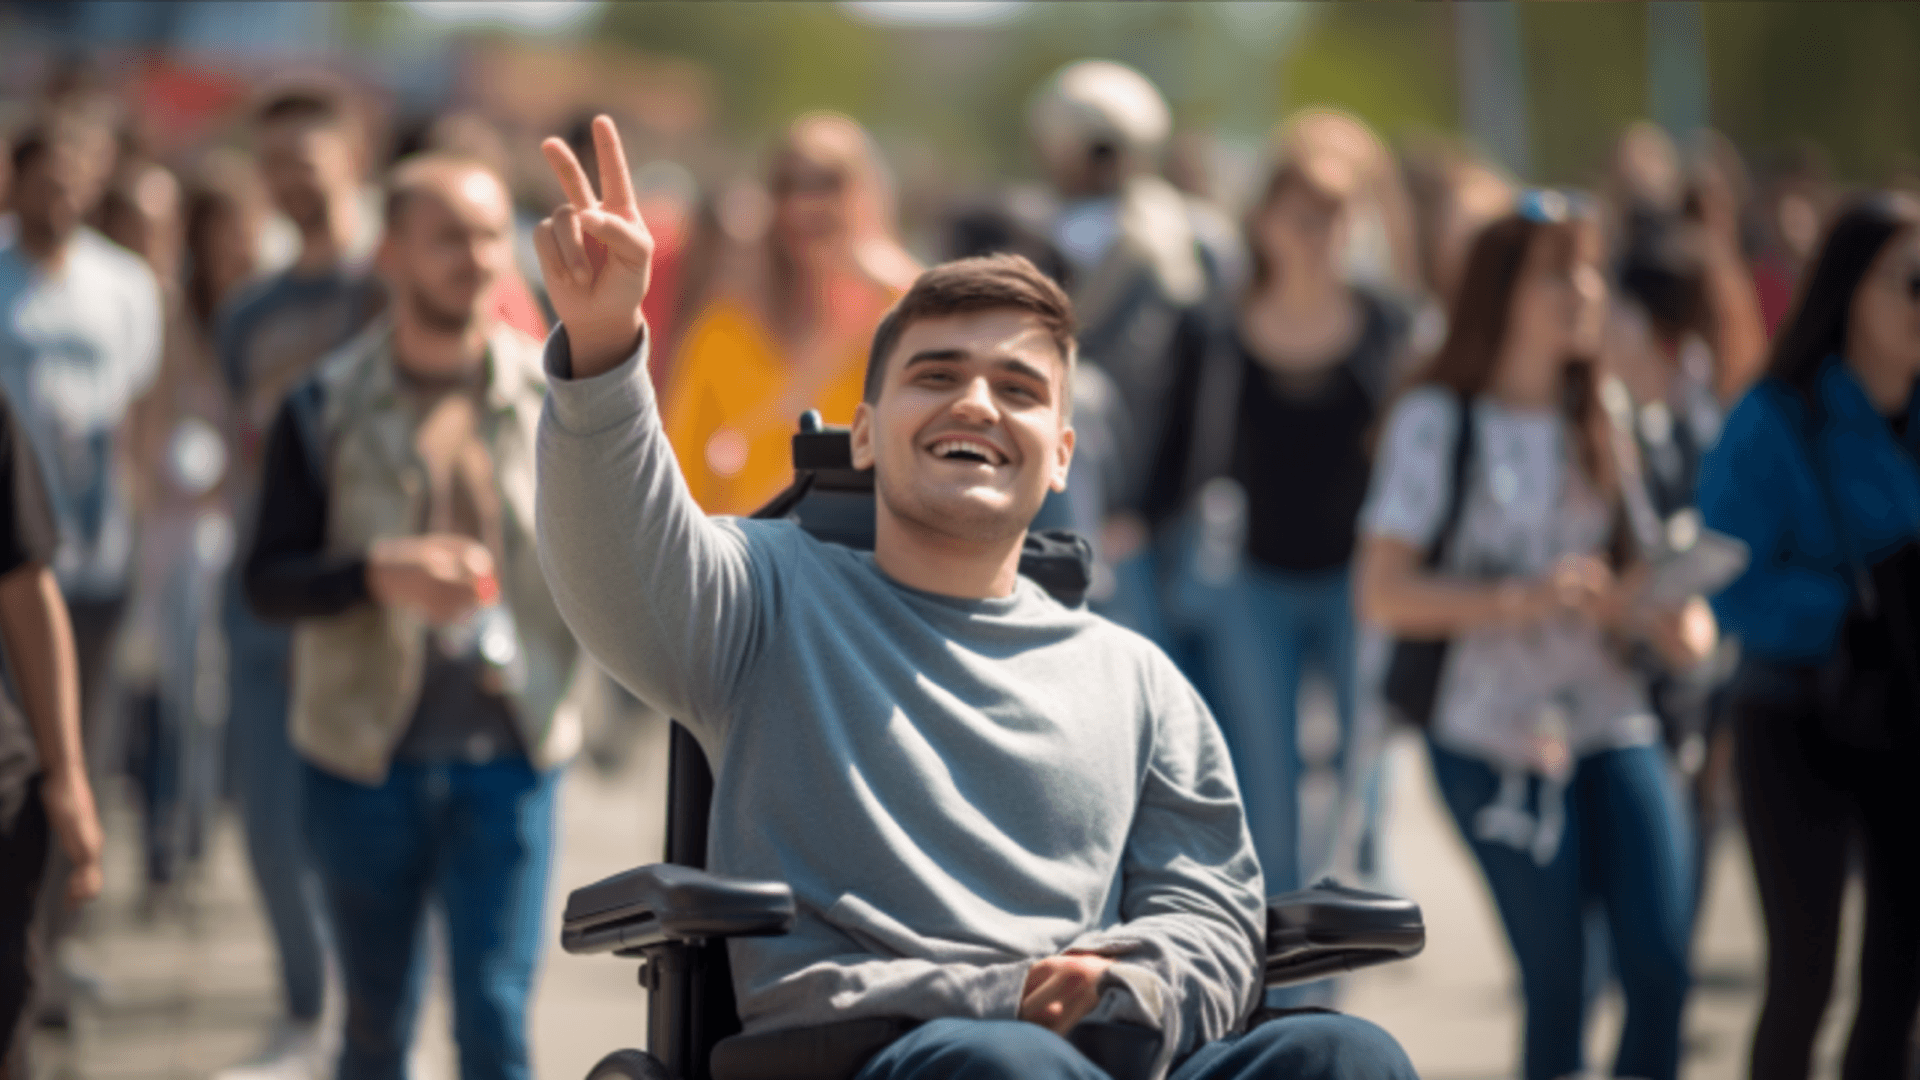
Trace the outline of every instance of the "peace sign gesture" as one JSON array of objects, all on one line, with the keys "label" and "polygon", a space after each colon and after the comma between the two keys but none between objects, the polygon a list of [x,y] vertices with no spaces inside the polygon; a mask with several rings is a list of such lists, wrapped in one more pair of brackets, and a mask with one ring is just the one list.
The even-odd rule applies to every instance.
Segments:
[{"label": "peace sign gesture", "polygon": [[550,137],[542,143],[542,152],[569,198],[535,228],[534,240],[549,298],[570,338],[573,378],[591,377],[615,367],[633,353],[644,325],[641,308],[649,283],[654,240],[640,215],[617,127],[607,115],[596,116],[592,128],[604,200],[597,199],[581,165],[565,141]]}]

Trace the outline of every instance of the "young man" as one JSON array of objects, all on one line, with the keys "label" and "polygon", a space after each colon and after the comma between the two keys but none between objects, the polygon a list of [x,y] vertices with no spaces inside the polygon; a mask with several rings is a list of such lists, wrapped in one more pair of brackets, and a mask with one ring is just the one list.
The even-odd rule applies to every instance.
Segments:
[{"label": "young man", "polygon": [[542,579],[533,537],[534,432],[545,391],[536,342],[494,322],[491,288],[512,266],[511,206],[500,179],[475,162],[427,154],[399,165],[390,181],[386,227],[377,262],[392,294],[391,314],[331,357],[289,395],[269,435],[260,519],[245,569],[246,597],[265,619],[294,620],[291,740],[304,760],[304,826],[326,901],[348,1000],[340,1080],[401,1080],[418,1000],[425,909],[436,901],[445,917],[461,1075],[468,1080],[528,1077],[527,1008],[541,947],[559,768],[580,741],[572,687],[578,653]]},{"label": "young man", "polygon": [[27,1080],[28,1017],[36,980],[32,928],[51,837],[57,839],[69,869],[61,888],[67,903],[85,901],[100,892],[102,837],[82,753],[76,663],[66,608],[48,564],[55,552],[55,526],[38,465],[9,405],[0,397],[0,634],[13,693],[0,685],[0,1080]]},{"label": "young man", "polygon": [[540,549],[560,609],[594,656],[641,697],[691,725],[717,767],[709,856],[713,871],[789,882],[801,913],[790,935],[731,943],[741,1015],[750,1033],[877,1015],[926,1021],[869,1061],[860,1080],[942,1077],[1101,1077],[1064,1036],[1086,1018],[1157,1028],[1161,1048],[1151,1074],[1185,1079],[1412,1075],[1403,1053],[1380,1030],[1330,1014],[1281,1019],[1235,1037],[1259,990],[1264,931],[1261,884],[1223,740],[1197,695],[1151,644],[1093,615],[1061,606],[1017,572],[1023,535],[1046,493],[1065,485],[1074,439],[1065,402],[1073,354],[1071,305],[1022,258],[968,260],[928,270],[880,325],[853,434],[855,463],[876,473],[876,548],[870,556],[813,540],[792,523],[708,519],[687,494],[645,377],[646,331],[641,315],[651,252],[611,120],[595,121],[604,204],[558,139],[544,147],[570,198],[536,233],[545,280],[563,324],[547,346],[550,397],[540,432]]},{"label": "young man", "polygon": [[[274,204],[299,230],[300,250],[292,266],[249,287],[221,316],[215,348],[233,400],[232,471],[227,484],[236,521],[251,522],[256,511],[266,430],[289,389],[312,370],[317,361],[362,330],[385,305],[385,292],[369,266],[360,205],[363,147],[358,128],[338,97],[319,90],[292,90],[267,98],[255,112],[253,131],[261,178]],[[249,1062],[223,1072],[217,1080],[307,1080],[321,1064],[329,1042],[319,1029],[324,998],[325,973],[311,866],[300,827],[301,767],[287,736],[290,648],[287,629],[263,623],[246,608],[237,583],[227,591],[223,616],[230,648],[230,743],[250,861],[280,959],[285,1014]]]},{"label": "young man", "polygon": [[[134,538],[131,502],[119,463],[121,429],[129,408],[157,375],[163,332],[161,291],[146,263],[80,223],[103,195],[115,152],[110,132],[85,114],[54,112],[19,135],[12,149],[18,240],[0,250],[0,385],[15,404],[23,438],[33,445],[54,516],[57,541],[48,559],[72,621],[86,758],[97,775],[122,749],[112,702],[111,661],[130,586]],[[42,899],[41,945],[50,962],[58,961],[71,921],[51,886]],[[70,1007],[67,977],[44,980],[39,1007],[43,1023],[64,1028]],[[55,849],[50,881],[64,875],[63,851]]]}]

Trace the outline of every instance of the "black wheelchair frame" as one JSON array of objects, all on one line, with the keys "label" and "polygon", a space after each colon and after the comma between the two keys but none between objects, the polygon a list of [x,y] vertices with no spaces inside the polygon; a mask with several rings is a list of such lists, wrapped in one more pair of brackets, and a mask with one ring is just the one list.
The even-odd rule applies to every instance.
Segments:
[{"label": "black wheelchair frame", "polygon": [[[909,1020],[869,1019],[808,1029],[742,1036],[725,943],[731,937],[783,935],[795,919],[794,899],[786,883],[726,878],[704,870],[713,779],[703,751],[685,727],[671,724],[665,862],[641,866],[571,892],[563,915],[562,947],[572,954],[608,954],[641,960],[639,983],[648,991],[648,1051],[620,1050],[607,1055],[589,1074],[589,1080],[846,1080],[878,1050],[913,1026]],[[1346,887],[1329,880],[1269,899],[1265,983],[1269,987],[1293,985],[1416,955],[1425,944],[1421,910],[1411,901]],[[796,481],[753,517],[792,518],[816,538],[869,550],[873,541],[873,476],[853,468],[847,430],[823,427],[816,412],[808,412],[792,442]],[[1126,1064],[1154,1058],[1158,1034],[1122,1025],[1080,1025],[1069,1038],[1118,1080],[1138,1070]],[[1057,596],[1078,602],[1072,586],[1036,566],[1031,574]]]}]

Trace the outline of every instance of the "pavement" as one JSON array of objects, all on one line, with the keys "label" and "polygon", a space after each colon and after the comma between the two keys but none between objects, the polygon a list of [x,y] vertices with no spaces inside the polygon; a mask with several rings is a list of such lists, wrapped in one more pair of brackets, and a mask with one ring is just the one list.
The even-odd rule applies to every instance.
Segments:
[{"label": "pavement", "polygon": [[[108,891],[89,911],[75,958],[102,980],[100,995],[80,1003],[70,1035],[35,1037],[36,1072],[41,1080],[200,1080],[254,1052],[280,1009],[273,960],[233,820],[223,820],[196,878],[152,912],[137,890],[136,830],[124,796],[108,791]],[[1402,889],[1423,904],[1429,947],[1413,960],[1349,976],[1341,992],[1340,1008],[1378,1022],[1400,1039],[1426,1080],[1497,1080],[1517,1075],[1520,1019],[1514,972],[1486,889],[1436,796],[1418,743],[1404,737],[1389,746],[1388,870]],[[644,995],[627,960],[567,957],[558,950],[558,914],[568,889],[658,857],[663,842],[665,737],[658,724],[634,733],[625,765],[608,772],[577,765],[564,783],[560,850],[551,889],[549,921],[555,925],[531,1022],[536,1078],[548,1080],[579,1078],[609,1049],[645,1044]],[[1757,907],[1740,837],[1729,829],[1718,846],[1695,958],[1698,985],[1689,1008],[1684,1076],[1692,1080],[1742,1078],[1762,966]],[[456,1072],[443,991],[436,989],[423,1014],[412,1063],[413,1080],[452,1080]],[[1601,1000],[1590,1033],[1590,1061],[1605,1065],[1620,1021],[1617,994]],[[1837,1000],[1822,1038],[1820,1077],[1832,1077],[1848,1003]],[[1857,948],[1857,897],[1850,899],[1846,958]],[[1840,986],[1850,983],[1850,960],[1843,960]]]}]

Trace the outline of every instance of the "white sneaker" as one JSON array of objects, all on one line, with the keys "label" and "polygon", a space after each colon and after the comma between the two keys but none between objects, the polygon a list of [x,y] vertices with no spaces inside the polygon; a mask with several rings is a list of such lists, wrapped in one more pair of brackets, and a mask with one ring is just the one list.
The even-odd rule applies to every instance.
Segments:
[{"label": "white sneaker", "polygon": [[320,1021],[297,1021],[283,1017],[277,1021],[260,1051],[247,1061],[217,1071],[211,1080],[323,1080],[332,1059]]}]

